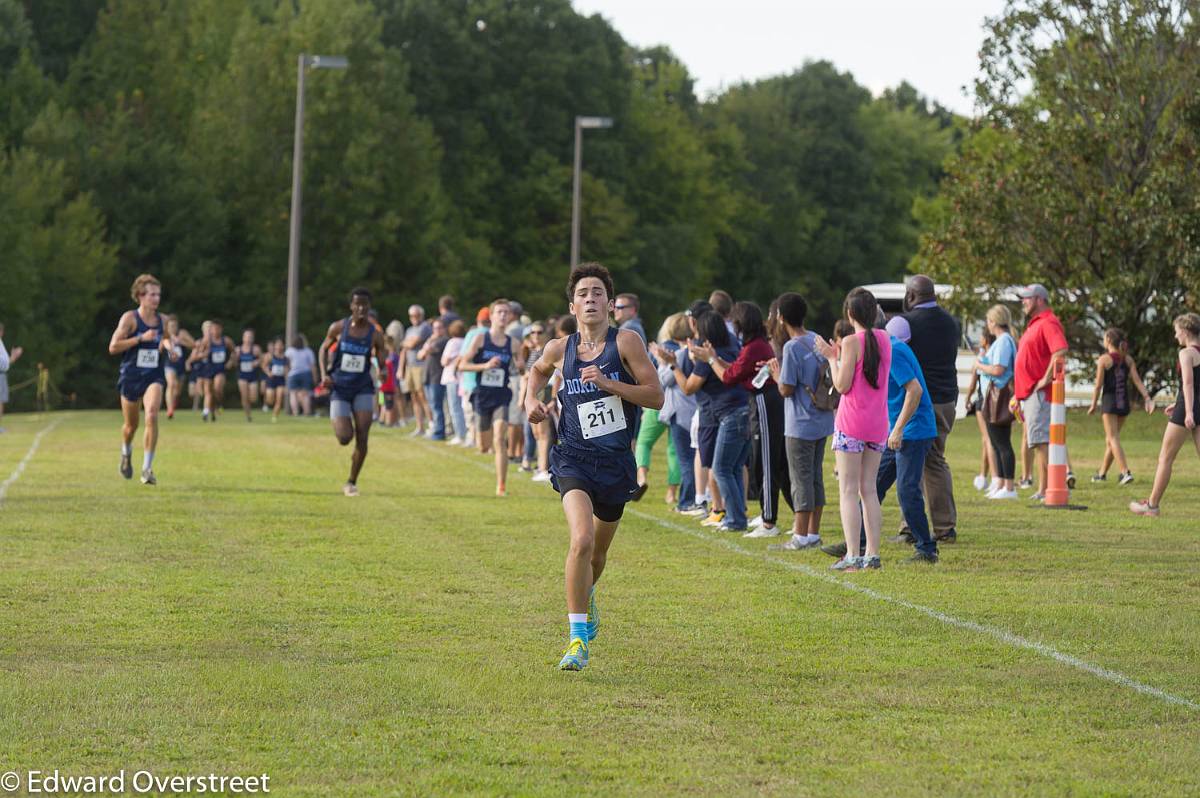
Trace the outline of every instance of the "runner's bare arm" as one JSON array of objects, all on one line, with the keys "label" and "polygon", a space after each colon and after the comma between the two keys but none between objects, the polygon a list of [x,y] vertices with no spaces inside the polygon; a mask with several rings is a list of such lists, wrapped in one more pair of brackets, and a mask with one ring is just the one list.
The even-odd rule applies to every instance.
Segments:
[{"label": "runner's bare arm", "polygon": [[126,311],[122,316],[110,340],[109,349],[110,354],[120,354],[136,346],[143,340],[151,340],[154,333],[152,329],[142,336],[135,336],[136,328],[136,323],[134,315],[137,311]]},{"label": "runner's bare arm", "polygon": [[341,321],[330,324],[326,336],[318,350],[317,364],[320,371],[319,378],[319,382],[324,383],[328,378],[327,373],[326,354],[331,346],[337,339],[341,326]]},{"label": "runner's bare arm", "polygon": [[563,356],[565,345],[564,339],[555,339],[548,343],[538,361],[532,364],[527,373],[526,390],[524,406],[531,423],[536,424],[544,420],[549,414],[549,405],[538,400],[538,395],[553,375]]}]

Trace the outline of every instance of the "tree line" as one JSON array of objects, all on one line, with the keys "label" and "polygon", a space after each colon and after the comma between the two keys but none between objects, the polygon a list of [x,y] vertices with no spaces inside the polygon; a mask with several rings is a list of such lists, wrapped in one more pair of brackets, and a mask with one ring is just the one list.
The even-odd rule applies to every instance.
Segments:
[{"label": "tree line", "polygon": [[975,120],[959,118],[903,83],[877,97],[829,62],[808,62],[792,73],[733,86],[715,97],[698,98],[689,69],[665,47],[633,48],[602,17],[581,15],[565,0],[0,0],[0,321],[28,353],[19,370],[43,361],[82,404],[112,404],[115,369],[104,348],[134,275],[149,271],[164,280],[164,306],[194,331],[209,316],[272,336],[283,329],[297,54],[345,54],[349,70],[314,72],[307,81],[300,322],[310,339],[343,311],[349,286],[367,284],[388,316],[449,291],[468,309],[501,294],[518,299],[536,316],[561,311],[569,249],[574,116],[609,115],[616,125],[585,136],[581,256],[606,263],[622,290],[637,293],[651,324],[715,287],[761,302],[790,289],[807,295],[819,325],[832,321],[848,288],[921,270],[955,286],[957,309],[972,315],[1011,285],[1037,280],[1059,293],[1057,305],[1083,354],[1099,348],[1098,327],[1123,325],[1152,380],[1169,380],[1171,310],[1196,303],[1200,202],[1194,167],[1200,124],[1196,0],[1014,0],[984,31]]},{"label": "tree line", "polygon": [[655,321],[718,285],[738,296],[763,300],[783,290],[800,290],[831,303],[853,283],[899,277],[916,248],[918,229],[910,211],[915,197],[932,197],[960,129],[957,120],[904,85],[878,99],[826,61],[701,100],[686,67],[667,48],[633,49],[602,17],[579,15],[567,0],[445,2],[437,0],[0,0],[0,242],[6,261],[0,277],[0,317],[31,354],[88,403],[111,400],[114,365],[103,353],[113,320],[129,304],[127,286],[143,270],[164,280],[164,305],[192,329],[210,315],[272,335],[283,327],[297,54],[346,54],[349,70],[313,72],[307,82],[300,327],[311,335],[344,310],[345,293],[354,283],[370,285],[383,312],[403,316],[403,307],[450,291],[468,308],[501,294],[520,299],[534,315],[560,311],[569,249],[574,116],[611,115],[616,126],[585,137],[581,256],[609,265],[622,289],[640,294],[646,317]]}]

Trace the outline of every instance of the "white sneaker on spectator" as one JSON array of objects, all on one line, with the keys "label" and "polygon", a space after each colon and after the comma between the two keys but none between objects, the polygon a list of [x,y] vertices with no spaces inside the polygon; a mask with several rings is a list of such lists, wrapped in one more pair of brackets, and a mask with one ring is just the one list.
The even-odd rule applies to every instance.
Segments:
[{"label": "white sneaker on spectator", "polygon": [[782,532],[777,525],[769,528],[763,526],[759,526],[751,529],[741,536],[745,538],[766,538],[778,536]]},{"label": "white sneaker on spectator", "polygon": [[761,527],[763,524],[763,519],[761,514],[749,520],[747,526],[751,528],[757,527]]},{"label": "white sneaker on spectator", "polygon": [[1018,493],[1014,490],[999,489],[999,490],[989,493],[987,497],[989,499],[1007,500],[1012,499],[1018,499]]},{"label": "white sneaker on spectator", "polygon": [[541,471],[534,474],[531,478],[531,482],[546,483],[551,482],[551,476],[549,472]]},{"label": "white sneaker on spectator", "polygon": [[973,485],[975,489],[981,491],[985,489],[988,485],[987,477],[982,474],[977,474],[973,480]]},{"label": "white sneaker on spectator", "polygon": [[462,444],[462,440],[458,436],[454,436],[447,441],[447,445],[454,446],[459,446]]}]

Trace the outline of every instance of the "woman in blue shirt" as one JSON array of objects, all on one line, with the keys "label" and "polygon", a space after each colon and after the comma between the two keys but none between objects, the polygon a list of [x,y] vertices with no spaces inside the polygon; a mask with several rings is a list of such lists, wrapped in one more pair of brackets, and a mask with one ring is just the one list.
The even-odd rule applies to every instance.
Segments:
[{"label": "woman in blue shirt", "polygon": [[[998,304],[989,309],[986,317],[988,330],[995,336],[995,340],[986,352],[977,359],[975,367],[980,377],[984,396],[987,397],[994,387],[1005,405],[1012,390],[1005,391],[1011,384],[1017,349],[1017,345],[1010,332],[1011,324],[1011,313],[1006,306]],[[995,453],[997,476],[1000,484],[986,495],[991,499],[1017,499],[1017,494],[1014,486],[1015,456],[1011,441],[1012,416],[1005,408],[995,407],[1002,419],[996,423],[989,417],[985,417],[989,439]],[[985,401],[985,408],[992,411],[993,407]]]}]

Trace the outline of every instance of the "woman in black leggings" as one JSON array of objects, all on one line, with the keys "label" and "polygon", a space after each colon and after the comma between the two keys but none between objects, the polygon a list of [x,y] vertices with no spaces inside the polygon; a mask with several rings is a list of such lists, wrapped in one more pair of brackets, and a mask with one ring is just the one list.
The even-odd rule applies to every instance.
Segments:
[{"label": "woman in black leggings", "polygon": [[[1000,393],[1002,404],[1007,404],[1011,394],[1011,384],[1017,348],[1011,333],[1011,314],[1006,306],[998,304],[989,309],[986,316],[988,330],[996,338],[985,354],[977,358],[976,369],[980,375],[985,397],[994,389]],[[1003,423],[993,423],[990,417],[985,416],[988,436],[995,454],[997,486],[986,494],[988,499],[1017,499],[1014,483],[1015,467],[1015,456],[1011,441],[1012,418]],[[983,407],[990,409],[986,400]]]}]

